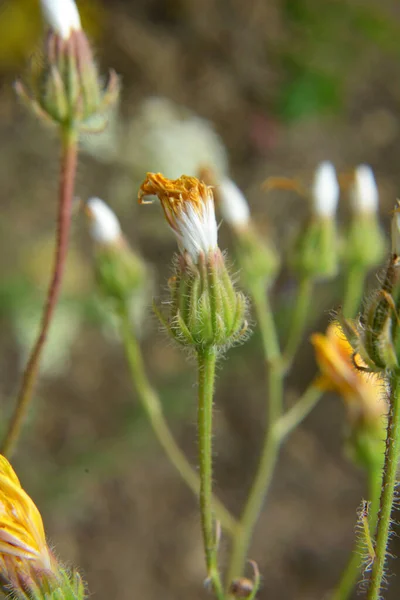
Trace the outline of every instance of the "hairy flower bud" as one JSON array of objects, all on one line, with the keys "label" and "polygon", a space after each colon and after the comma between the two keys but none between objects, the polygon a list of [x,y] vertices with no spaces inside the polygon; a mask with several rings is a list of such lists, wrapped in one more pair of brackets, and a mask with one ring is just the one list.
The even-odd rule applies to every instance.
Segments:
[{"label": "hairy flower bud", "polygon": [[350,331],[349,340],[353,347],[362,357],[371,371],[382,371],[388,369],[398,368],[400,361],[400,337],[399,333],[400,295],[400,209],[398,206],[394,211],[392,218],[392,251],[386,271],[380,286],[366,303],[365,309],[359,323],[356,327],[345,321],[345,328]]},{"label": "hairy flower bud", "polygon": [[80,25],[79,13],[73,0],[42,0],[42,9],[50,27],[43,51],[37,61],[32,61],[29,80],[27,87],[18,80],[15,91],[34,113],[46,122],[54,123],[69,131],[94,133],[103,130],[107,124],[110,109],[116,102],[119,92],[119,81],[114,71],[110,72],[108,84],[104,87],[99,75],[89,42]]},{"label": "hairy flower bud", "polygon": [[367,165],[359,165],[354,172],[354,178],[350,190],[352,214],[344,239],[343,250],[343,259],[348,269],[356,269],[367,270],[380,264],[384,257],[386,249],[386,241],[380,225],[378,216],[379,194],[372,169]]},{"label": "hairy flower bud", "polygon": [[290,252],[288,260],[292,269],[300,279],[324,279],[336,276],[338,269],[338,236],[335,216],[339,197],[339,188],[333,165],[329,162],[322,162],[316,170],[312,192],[312,206],[311,213],[305,223],[299,231]]},{"label": "hairy flower bud", "polygon": [[272,283],[279,269],[280,263],[279,256],[272,242],[267,237],[262,239],[251,218],[249,205],[245,196],[232,180],[225,178],[215,188],[216,203],[220,210],[225,221],[231,228],[235,237],[237,260],[241,269],[241,276],[243,284],[250,290],[256,285],[263,285]]},{"label": "hairy flower bud", "polygon": [[168,315],[163,315],[157,309],[157,314],[174,338],[181,343],[198,349],[214,346],[222,348],[240,340],[247,328],[246,316],[247,301],[243,294],[236,291],[217,241],[218,228],[215,217],[214,200],[211,188],[193,177],[183,176],[176,180],[170,180],[159,174],[148,173],[139,191],[139,202],[143,204],[145,196],[152,195],[158,196],[168,223],[177,238],[180,253],[176,261],[174,275],[170,280],[171,298]]},{"label": "hairy flower bud", "polygon": [[88,200],[85,205],[85,211],[88,218],[89,231],[95,246],[94,259],[96,280],[100,289],[105,296],[117,302],[117,304],[131,302],[141,296],[146,287],[146,268],[142,260],[130,247],[122,233],[119,221],[115,214],[103,200],[93,197]]}]

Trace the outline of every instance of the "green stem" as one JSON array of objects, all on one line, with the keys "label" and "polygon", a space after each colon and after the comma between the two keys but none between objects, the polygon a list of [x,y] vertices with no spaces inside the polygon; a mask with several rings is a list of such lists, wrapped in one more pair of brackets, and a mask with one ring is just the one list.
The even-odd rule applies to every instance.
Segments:
[{"label": "green stem", "polygon": [[[358,537],[350,558],[346,567],[336,588],[333,593],[331,600],[348,600],[350,597],[360,575],[363,561],[363,557],[365,553],[365,541],[361,532]],[[369,508],[369,527],[371,535],[374,536],[378,515],[380,491],[381,491],[382,469],[372,465],[368,472],[368,498],[370,503]]]},{"label": "green stem", "polygon": [[213,513],[212,498],[212,416],[216,358],[216,351],[215,347],[198,350],[198,431],[200,486],[200,508],[203,539],[207,572],[208,578],[218,599],[223,600],[224,594],[217,562],[217,552],[218,548],[217,529]]},{"label": "green stem", "polygon": [[266,361],[268,366],[268,408],[267,415],[268,421],[266,435],[256,475],[240,520],[240,527],[233,543],[232,554],[227,576],[227,582],[228,588],[232,581],[243,574],[244,568],[249,547],[255,526],[262,508],[271,482],[279,451],[280,441],[276,433],[276,425],[282,413],[283,389],[283,374],[279,344],[271,307],[265,289],[257,286],[253,291],[253,300],[261,333]]},{"label": "green stem", "polygon": [[[160,400],[150,383],[147,376],[141,351],[137,338],[132,331],[132,325],[125,307],[121,312],[121,325],[120,330],[133,384],[137,390],[138,396],[147,415],[153,430],[159,442],[169,459],[193,493],[198,496],[200,488],[200,479],[177,444],[164,417]],[[236,520],[219,500],[214,497],[212,503],[217,517],[224,529],[234,536],[237,528]]]},{"label": "green stem", "polygon": [[385,457],[382,480],[382,487],[375,545],[375,551],[376,555],[372,568],[370,581],[367,596],[368,600],[378,600],[380,596],[388,548],[391,520],[391,516],[395,494],[396,483],[397,479],[397,468],[400,445],[400,372],[397,370],[391,373],[390,380],[391,389],[387,431]]},{"label": "green stem", "polygon": [[284,414],[280,418],[276,425],[277,434],[281,442],[304,420],[313,409],[319,401],[322,395],[322,391],[312,383],[306,390],[298,401]]},{"label": "green stem", "polygon": [[2,454],[9,457],[12,453],[18,440],[25,418],[31,402],[35,383],[39,372],[40,362],[60,293],[62,280],[67,256],[72,207],[77,161],[77,152],[78,146],[75,131],[68,130],[63,132],[62,139],[61,174],[60,179],[56,244],[54,263],[51,280],[43,313],[39,334],[33,347],[24,372],[14,411],[4,440],[1,449]]},{"label": "green stem", "polygon": [[343,316],[347,318],[355,318],[360,307],[362,298],[364,293],[366,272],[365,269],[358,266],[351,266],[346,273],[345,290],[343,304]]},{"label": "green stem", "polygon": [[290,367],[297,350],[301,342],[310,312],[310,305],[313,286],[312,279],[307,277],[300,280],[298,290],[296,301],[293,311],[287,344],[284,353],[286,369]]}]

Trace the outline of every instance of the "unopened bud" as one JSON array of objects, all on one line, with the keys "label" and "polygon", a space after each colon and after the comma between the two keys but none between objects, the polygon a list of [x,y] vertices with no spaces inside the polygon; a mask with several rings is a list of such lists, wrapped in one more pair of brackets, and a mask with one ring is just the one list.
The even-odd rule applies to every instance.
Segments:
[{"label": "unopened bud", "polygon": [[312,190],[313,208],[316,216],[330,219],[335,217],[340,194],[340,190],[335,169],[332,163],[328,161],[321,162],[315,172]]},{"label": "unopened bud", "polygon": [[236,598],[248,598],[252,593],[254,588],[254,584],[250,579],[242,577],[234,580],[231,584],[229,590],[230,594]]},{"label": "unopened bud", "polygon": [[222,215],[227,224],[235,228],[239,228],[246,227],[250,221],[250,209],[246,198],[237,185],[230,178],[224,178],[220,183],[216,191],[216,195],[218,200],[218,205]]},{"label": "unopened bud", "polygon": [[165,316],[157,310],[157,314],[173,337],[181,344],[201,349],[213,346],[221,349],[239,340],[247,330],[246,314],[247,310],[247,302],[245,296],[236,290],[217,242],[218,229],[215,216],[214,201],[211,188],[193,177],[183,176],[176,180],[170,180],[159,174],[148,173],[139,191],[139,202],[143,203],[146,195],[155,195],[159,198],[169,225],[177,238],[180,254],[176,262],[174,277],[170,279],[171,300],[168,304],[169,310]]},{"label": "unopened bud", "polygon": [[236,255],[241,271],[242,284],[250,290],[257,284],[265,285],[272,283],[279,269],[280,263],[279,256],[273,244],[267,237],[263,238],[257,230],[251,218],[250,209],[246,197],[232,180],[225,178],[215,188],[215,194],[217,205],[225,221],[231,227],[236,243]]},{"label": "unopened bud", "polygon": [[355,169],[354,176],[354,181],[351,190],[351,197],[354,213],[376,213],[378,209],[379,199],[379,195],[373,171],[369,165],[361,164]]},{"label": "unopened bud", "polygon": [[71,35],[72,31],[79,31],[81,28],[81,24],[78,10],[74,0],[41,0],[42,11],[49,26],[54,32],[64,39],[66,39]]},{"label": "unopened bud", "polygon": [[73,0],[42,0],[42,8],[50,27],[43,52],[38,60],[32,62],[28,88],[19,81],[16,85],[16,90],[19,96],[36,115],[43,120],[60,126],[68,131],[95,133],[103,130],[107,126],[110,110],[115,105],[119,92],[119,81],[114,71],[110,71],[108,84],[104,86],[96,65],[88,39],[80,26],[79,14]]},{"label": "unopened bud", "polygon": [[400,243],[400,229],[399,208],[395,208],[392,218],[392,253],[381,286],[375,292],[367,303],[362,318],[362,325],[358,329],[358,345],[360,352],[370,368],[375,371],[397,368],[400,363],[400,339],[399,334],[400,322],[399,318],[400,310],[400,261],[399,257]]},{"label": "unopened bud", "polygon": [[384,258],[386,250],[386,240],[380,225],[378,215],[378,209],[379,195],[372,169],[367,165],[360,165],[355,169],[353,182],[350,191],[350,196],[352,204],[352,216],[344,236],[343,253],[343,260],[349,270],[357,270],[366,271],[381,264]]},{"label": "unopened bud", "polygon": [[288,261],[292,269],[299,279],[325,279],[335,277],[338,271],[338,236],[335,216],[339,197],[339,188],[334,167],[331,162],[322,162],[317,168],[311,193],[312,199],[312,210],[303,226],[299,229],[289,254]]},{"label": "unopened bud", "polygon": [[94,243],[94,256],[96,280],[100,289],[105,296],[117,302],[125,305],[142,294],[146,286],[146,268],[141,258],[132,250],[122,234],[119,221],[115,214],[105,202],[98,198],[91,198],[86,202],[85,209],[89,224],[89,231]]}]

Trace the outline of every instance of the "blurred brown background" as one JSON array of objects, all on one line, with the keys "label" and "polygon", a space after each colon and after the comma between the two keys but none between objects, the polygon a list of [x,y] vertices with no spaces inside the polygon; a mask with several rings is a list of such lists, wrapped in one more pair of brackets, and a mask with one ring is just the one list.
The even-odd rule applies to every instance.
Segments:
[{"label": "blurred brown background", "polygon": [[[259,186],[268,175],[299,177],[307,184],[318,161],[329,158],[341,172],[363,161],[372,165],[377,175],[385,218],[396,197],[398,186],[400,73],[400,6],[396,0],[201,0],[83,0],[77,2],[105,73],[110,66],[122,75],[121,130],[116,126],[113,139],[85,140],[76,191],[83,198],[96,194],[109,202],[119,215],[129,239],[156,268],[155,295],[162,293],[175,245],[157,209],[135,206],[137,187],[146,170],[169,169],[172,176],[208,159],[229,172],[246,192],[257,220],[280,239],[302,211],[303,199],[279,192],[265,196]],[[96,299],[91,272],[90,249],[80,217],[76,215],[67,280],[37,396],[14,463],[23,483],[42,511],[48,535],[60,558],[81,568],[95,598],[192,599],[208,596],[201,584],[205,576],[196,502],[157,446],[130,384],[122,351],[110,319]],[[13,95],[12,81],[23,72],[42,35],[38,1],[4,0],[0,5],[0,187],[0,373],[1,429],[9,416],[25,355],[37,323],[49,273],[54,228],[58,167],[56,138],[27,116]],[[353,542],[356,511],[365,488],[363,475],[343,454],[344,413],[338,398],[325,398],[285,446],[251,551],[264,577],[261,600],[321,600],[328,597],[345,564]],[[239,514],[256,466],[264,430],[265,384],[260,342],[256,325],[250,342],[230,352],[219,368],[215,414],[215,489],[235,514]],[[192,463],[196,463],[195,368],[159,331],[149,305],[142,336],[149,372],[162,397],[173,430]],[[289,404],[306,386],[316,370],[311,347],[306,337],[286,389]],[[319,319],[309,327],[324,329],[331,308],[340,304],[340,280],[319,290]],[[284,274],[273,291],[277,306],[290,306],[294,283]],[[388,599],[398,597],[400,586],[395,576],[400,564],[391,560]],[[215,129],[194,117],[192,113],[211,122]],[[347,212],[345,196],[341,211],[345,220]]]}]

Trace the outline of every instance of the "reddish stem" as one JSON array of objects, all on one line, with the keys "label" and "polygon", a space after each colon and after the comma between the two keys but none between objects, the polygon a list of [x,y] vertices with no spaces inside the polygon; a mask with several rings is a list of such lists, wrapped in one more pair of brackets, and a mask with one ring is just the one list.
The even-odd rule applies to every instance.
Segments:
[{"label": "reddish stem", "polygon": [[61,170],[59,193],[59,202],[57,222],[57,233],[54,262],[51,280],[43,313],[40,331],[32,350],[24,372],[15,408],[0,452],[6,456],[10,456],[18,439],[22,425],[32,398],[33,389],[37,378],[42,354],[60,293],[62,280],[67,256],[72,207],[77,161],[77,143],[75,135],[67,134],[63,136],[62,145]]}]

